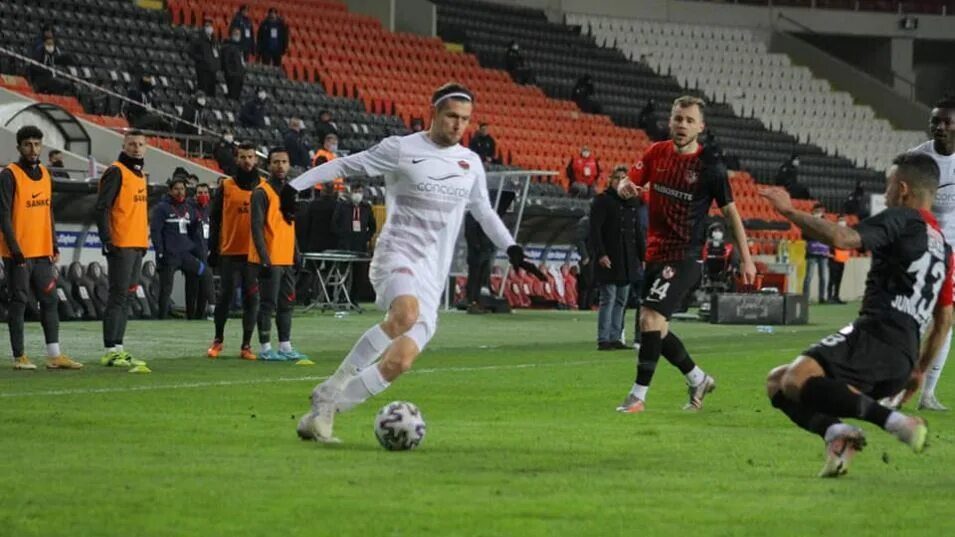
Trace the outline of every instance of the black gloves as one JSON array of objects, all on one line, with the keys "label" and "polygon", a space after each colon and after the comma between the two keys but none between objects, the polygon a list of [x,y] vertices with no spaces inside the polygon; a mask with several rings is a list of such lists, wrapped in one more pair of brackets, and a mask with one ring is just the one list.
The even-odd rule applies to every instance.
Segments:
[{"label": "black gloves", "polygon": [[536,277],[539,281],[547,281],[547,277],[533,264],[527,261],[522,247],[516,244],[509,247],[506,252],[512,266],[516,269],[523,269]]},{"label": "black gloves", "polygon": [[106,242],[102,244],[102,252],[104,256],[108,256],[113,250],[113,247],[111,243]]},{"label": "black gloves", "polygon": [[266,262],[262,262],[260,265],[258,277],[260,279],[270,279],[272,275],[271,269],[272,267],[270,263]]},{"label": "black gloves", "polygon": [[13,261],[14,265],[24,265],[26,260],[22,252],[21,251],[11,252],[11,257]]},{"label": "black gloves", "polygon": [[280,193],[280,210],[286,222],[290,223],[294,220],[297,207],[297,203],[298,191],[293,187],[286,183],[283,187]]}]

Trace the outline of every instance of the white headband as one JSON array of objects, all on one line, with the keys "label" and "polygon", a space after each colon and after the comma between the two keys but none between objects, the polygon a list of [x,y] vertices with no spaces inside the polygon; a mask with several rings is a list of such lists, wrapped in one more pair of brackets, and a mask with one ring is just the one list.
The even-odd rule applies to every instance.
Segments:
[{"label": "white headband", "polygon": [[472,103],[472,97],[466,93],[460,92],[456,92],[454,93],[450,93],[436,99],[432,104],[435,107],[445,100],[452,98],[456,98],[465,100]]}]

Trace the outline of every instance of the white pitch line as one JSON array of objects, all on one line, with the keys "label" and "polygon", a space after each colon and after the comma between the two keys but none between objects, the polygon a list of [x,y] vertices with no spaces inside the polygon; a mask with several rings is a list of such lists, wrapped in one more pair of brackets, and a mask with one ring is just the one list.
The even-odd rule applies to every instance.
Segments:
[{"label": "white pitch line", "polygon": [[[44,391],[12,393],[0,393],[0,398],[15,398],[37,396],[81,395],[92,394],[115,393],[186,389],[279,383],[285,382],[318,381],[326,379],[329,375],[319,376],[282,377],[271,379],[260,379],[225,381],[198,382],[142,386],[52,390]],[[411,371],[407,374],[429,374],[445,372],[472,372],[490,370],[502,370],[521,369],[541,367],[588,365],[608,362],[605,360],[581,361],[546,363],[532,363],[490,366],[427,368]]]}]

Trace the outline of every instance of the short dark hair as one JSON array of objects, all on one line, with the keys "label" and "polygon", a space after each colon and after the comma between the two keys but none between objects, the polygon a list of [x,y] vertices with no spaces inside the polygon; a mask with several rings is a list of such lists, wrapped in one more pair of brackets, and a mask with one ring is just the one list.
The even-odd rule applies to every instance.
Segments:
[{"label": "short dark hair", "polygon": [[[438,88],[432,95],[431,102],[433,106],[438,106],[446,100],[452,100],[468,102],[474,102],[474,95],[467,87],[459,83],[449,82]],[[453,94],[460,94],[464,96],[457,96],[444,99],[448,96]]]},{"label": "short dark hair", "polygon": [[207,189],[211,189],[210,185],[207,183],[203,182],[197,184],[196,187],[197,190],[203,187]]},{"label": "short dark hair", "polygon": [[335,139],[339,139],[338,134],[333,132],[328,132],[324,137],[322,141],[323,143],[329,139],[329,137],[334,137]]},{"label": "short dark hair", "polygon": [[253,143],[249,142],[243,142],[237,145],[237,151],[248,150],[250,150],[255,151],[256,149],[255,145]]},{"label": "short dark hair", "polygon": [[18,147],[24,140],[35,139],[43,140],[43,132],[38,127],[31,125],[21,127],[17,132],[16,137]]},{"label": "short dark hair", "polygon": [[268,158],[267,157],[268,162],[271,162],[272,156],[278,153],[285,153],[289,157],[289,152],[285,147],[281,146],[276,146],[269,149]]},{"label": "short dark hair", "polygon": [[177,184],[181,184],[184,186],[188,186],[185,178],[180,175],[177,175],[170,178],[167,182],[167,186],[170,190]]},{"label": "short dark hair", "polygon": [[934,195],[938,187],[940,178],[940,171],[937,163],[932,157],[925,153],[912,151],[900,154],[893,159],[892,165],[897,167],[897,176],[899,181],[904,181],[914,190],[918,190],[926,194]]},{"label": "short dark hair", "polygon": [[137,129],[130,129],[125,132],[124,137],[142,136],[145,137],[145,133],[141,130]]},{"label": "short dark hair", "polygon": [[62,151],[57,149],[52,149],[49,151],[48,158],[52,158],[54,156],[62,154]]},{"label": "short dark hair", "polygon": [[946,96],[934,104],[934,108],[943,109],[955,109],[955,94]]}]

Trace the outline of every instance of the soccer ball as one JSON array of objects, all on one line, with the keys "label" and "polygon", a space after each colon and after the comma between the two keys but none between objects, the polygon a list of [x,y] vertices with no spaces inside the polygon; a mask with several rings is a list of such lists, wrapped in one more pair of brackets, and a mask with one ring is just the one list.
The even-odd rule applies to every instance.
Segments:
[{"label": "soccer ball", "polygon": [[412,402],[396,401],[388,404],[381,408],[375,419],[375,435],[383,448],[392,451],[400,451],[414,449],[420,444],[426,434],[426,425],[420,410]]}]

